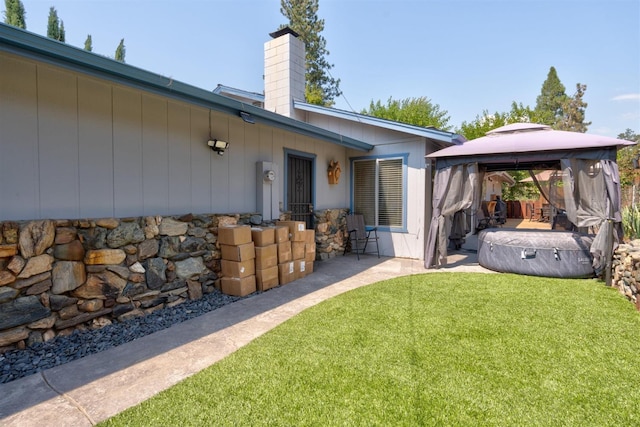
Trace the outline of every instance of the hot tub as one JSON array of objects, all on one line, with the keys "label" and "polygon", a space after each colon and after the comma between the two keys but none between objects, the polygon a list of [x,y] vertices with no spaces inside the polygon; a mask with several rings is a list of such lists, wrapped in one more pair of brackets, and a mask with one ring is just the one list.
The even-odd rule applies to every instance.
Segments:
[{"label": "hot tub", "polygon": [[593,277],[595,273],[592,266],[592,258],[589,249],[593,240],[593,236],[575,232],[554,230],[533,230],[511,229],[486,229],[481,231],[478,236],[478,261],[481,266],[495,271],[546,277],[571,278],[582,278]]}]

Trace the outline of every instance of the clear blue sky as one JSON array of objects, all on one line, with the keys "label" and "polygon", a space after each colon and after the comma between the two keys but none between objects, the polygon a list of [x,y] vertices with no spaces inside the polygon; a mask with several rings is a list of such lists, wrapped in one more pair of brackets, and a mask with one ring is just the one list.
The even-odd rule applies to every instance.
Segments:
[{"label": "clear blue sky", "polygon": [[[507,112],[513,101],[533,107],[550,67],[555,67],[568,95],[573,95],[577,83],[586,84],[586,120],[592,122],[589,133],[616,136],[629,128],[640,134],[640,0],[563,0],[545,1],[505,0],[320,0],[319,17],[325,20],[324,36],[330,53],[328,60],[335,65],[330,74],[339,79],[344,96],[336,100],[336,108],[360,111],[372,101],[425,96],[450,114],[451,125],[457,128],[464,121],[472,121],[485,110]],[[22,0],[26,10],[27,30],[45,36],[50,5],[54,6],[65,27],[67,43],[82,48],[88,33],[92,35],[94,52],[112,57],[121,38],[125,39],[127,63],[210,91],[220,84],[256,92],[263,91],[263,47],[270,33],[287,22],[280,12],[280,0]]]}]

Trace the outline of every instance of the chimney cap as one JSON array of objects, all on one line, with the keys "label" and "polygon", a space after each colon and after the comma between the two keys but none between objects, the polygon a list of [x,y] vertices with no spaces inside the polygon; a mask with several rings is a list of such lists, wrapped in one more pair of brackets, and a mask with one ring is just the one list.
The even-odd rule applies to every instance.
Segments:
[{"label": "chimney cap", "polygon": [[297,38],[300,35],[295,31],[286,25],[285,27],[281,28],[274,32],[268,34],[274,39],[282,36],[286,34],[290,34]]}]

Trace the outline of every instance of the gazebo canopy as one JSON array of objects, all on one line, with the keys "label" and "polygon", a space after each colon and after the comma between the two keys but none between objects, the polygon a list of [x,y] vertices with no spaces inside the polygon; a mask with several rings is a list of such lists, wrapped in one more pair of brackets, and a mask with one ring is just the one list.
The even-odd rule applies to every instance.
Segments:
[{"label": "gazebo canopy", "polygon": [[[567,206],[567,218],[580,229],[597,225],[600,229],[591,251],[594,256],[594,267],[601,268],[604,255],[612,255],[603,251],[605,234],[613,233],[614,223],[620,224],[620,187],[616,157],[618,148],[637,143],[609,137],[573,132],[552,130],[549,126],[529,123],[515,123],[492,130],[482,137],[440,150],[425,157],[435,160],[436,174],[434,180],[433,215],[425,249],[425,268],[432,268],[446,263],[448,236],[453,224],[455,230],[461,229],[461,225],[453,222],[464,221],[464,216],[459,214],[470,207],[474,213],[479,208],[482,180],[485,172],[503,170],[563,169],[564,185],[571,191],[565,191],[565,202]],[[603,197],[591,197],[601,193]]]}]

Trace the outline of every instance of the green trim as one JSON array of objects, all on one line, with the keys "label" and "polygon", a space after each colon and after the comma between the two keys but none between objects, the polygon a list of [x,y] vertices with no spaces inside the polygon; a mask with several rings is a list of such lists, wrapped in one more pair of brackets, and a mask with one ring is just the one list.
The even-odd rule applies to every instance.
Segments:
[{"label": "green trim", "polygon": [[374,146],[359,140],[345,136],[226,97],[127,64],[11,26],[0,23],[0,50],[65,67],[72,70],[90,74],[107,80],[132,86],[143,90],[170,97],[239,117],[240,110],[250,113],[257,122],[284,130],[319,139],[352,149],[369,152]]}]

